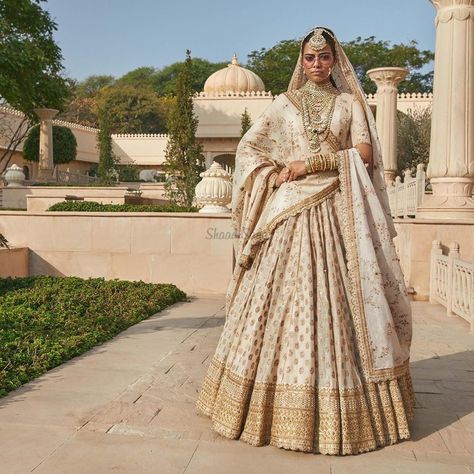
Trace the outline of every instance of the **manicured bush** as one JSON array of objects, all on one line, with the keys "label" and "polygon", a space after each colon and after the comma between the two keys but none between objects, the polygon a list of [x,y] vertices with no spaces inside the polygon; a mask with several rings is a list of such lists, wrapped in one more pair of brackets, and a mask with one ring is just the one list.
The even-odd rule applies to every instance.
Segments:
[{"label": "manicured bush", "polygon": [[186,300],[186,294],[171,284],[152,284],[114,280],[106,281],[102,278],[84,279],[73,277],[60,277],[39,276],[35,277],[0,279],[0,396],[1,396],[68,360],[85,352],[93,347],[110,339],[118,333],[174,303]]},{"label": "manicured bush", "polygon": [[111,204],[104,204],[91,201],[66,201],[64,202],[56,203],[49,208],[48,211],[60,211],[83,212],[196,212],[199,210],[194,207],[181,206],[173,204],[165,205]]},{"label": "manicured bush", "polygon": [[[68,163],[75,160],[77,151],[77,141],[72,131],[67,127],[53,125],[53,159],[54,165]],[[29,161],[38,162],[39,160],[39,148],[40,134],[39,125],[36,125],[29,131],[23,147],[24,158]]]}]

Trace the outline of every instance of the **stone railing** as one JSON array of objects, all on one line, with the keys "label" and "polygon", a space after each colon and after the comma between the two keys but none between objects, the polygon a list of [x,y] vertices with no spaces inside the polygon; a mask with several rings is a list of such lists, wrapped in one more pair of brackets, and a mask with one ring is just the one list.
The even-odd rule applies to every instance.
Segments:
[{"label": "stone railing", "polygon": [[440,241],[435,240],[432,244],[430,278],[430,302],[436,302],[446,306],[448,316],[458,315],[470,323],[470,331],[474,333],[474,262],[465,261],[460,258],[459,249],[459,244],[454,242],[450,245],[448,255],[443,255],[442,247]]},{"label": "stone railing", "polygon": [[160,139],[164,138],[168,139],[168,134],[154,133],[126,133],[124,134],[112,134],[112,139],[125,139],[152,138],[160,138]]},{"label": "stone railing", "polygon": [[81,185],[82,184],[88,184],[96,182],[98,178],[76,172],[65,171],[61,171],[56,169],[55,173],[54,173],[58,183],[65,183]]},{"label": "stone railing", "polygon": [[418,207],[422,201],[425,187],[426,176],[423,163],[417,166],[416,176],[412,178],[410,169],[405,170],[403,183],[401,180],[401,176],[397,176],[393,185],[387,187],[387,189],[392,217],[414,217]]}]

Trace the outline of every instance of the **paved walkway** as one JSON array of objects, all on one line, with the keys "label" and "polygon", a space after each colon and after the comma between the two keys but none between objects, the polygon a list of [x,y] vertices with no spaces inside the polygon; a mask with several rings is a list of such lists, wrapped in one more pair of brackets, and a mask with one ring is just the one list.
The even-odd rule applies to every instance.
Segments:
[{"label": "paved walkway", "polygon": [[53,370],[0,400],[0,473],[7,473],[134,473],[185,474],[206,473],[240,474],[270,472],[277,474],[296,471],[300,474],[384,473],[449,474],[474,473],[474,335],[468,333],[467,323],[458,318],[445,318],[442,307],[423,303],[414,303],[415,324],[412,363],[417,402],[416,417],[412,440],[362,455],[339,457],[299,453],[268,446],[256,448],[243,443],[222,438],[211,431],[209,419],[195,414],[194,401],[220,333],[223,322],[223,297],[205,296],[181,303],[127,330],[111,341]]}]

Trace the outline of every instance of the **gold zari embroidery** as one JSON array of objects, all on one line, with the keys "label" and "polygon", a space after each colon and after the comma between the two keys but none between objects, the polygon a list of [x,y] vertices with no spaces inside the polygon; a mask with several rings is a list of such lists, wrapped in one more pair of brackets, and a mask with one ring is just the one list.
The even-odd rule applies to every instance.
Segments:
[{"label": "gold zari embroidery", "polygon": [[197,409],[212,419],[213,428],[223,436],[244,441],[255,446],[268,444],[288,449],[327,454],[355,454],[376,449],[376,447],[395,443],[399,440],[410,438],[408,423],[413,419],[414,393],[409,373],[389,382],[365,383],[357,388],[335,389],[305,385],[293,385],[256,382],[243,378],[229,370],[222,361],[213,358],[197,402]]}]

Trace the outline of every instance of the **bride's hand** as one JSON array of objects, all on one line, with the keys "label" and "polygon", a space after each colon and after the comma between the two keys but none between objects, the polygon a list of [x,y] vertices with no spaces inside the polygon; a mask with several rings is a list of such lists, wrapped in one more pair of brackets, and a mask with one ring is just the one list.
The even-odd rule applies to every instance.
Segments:
[{"label": "bride's hand", "polygon": [[290,171],[288,167],[284,167],[280,172],[275,182],[275,186],[278,187],[284,182],[288,181],[289,175],[290,175]]},{"label": "bride's hand", "polygon": [[307,173],[305,162],[304,160],[297,160],[289,163],[288,165],[289,171],[290,169],[289,177],[288,181],[292,181],[302,176],[305,176]]}]

